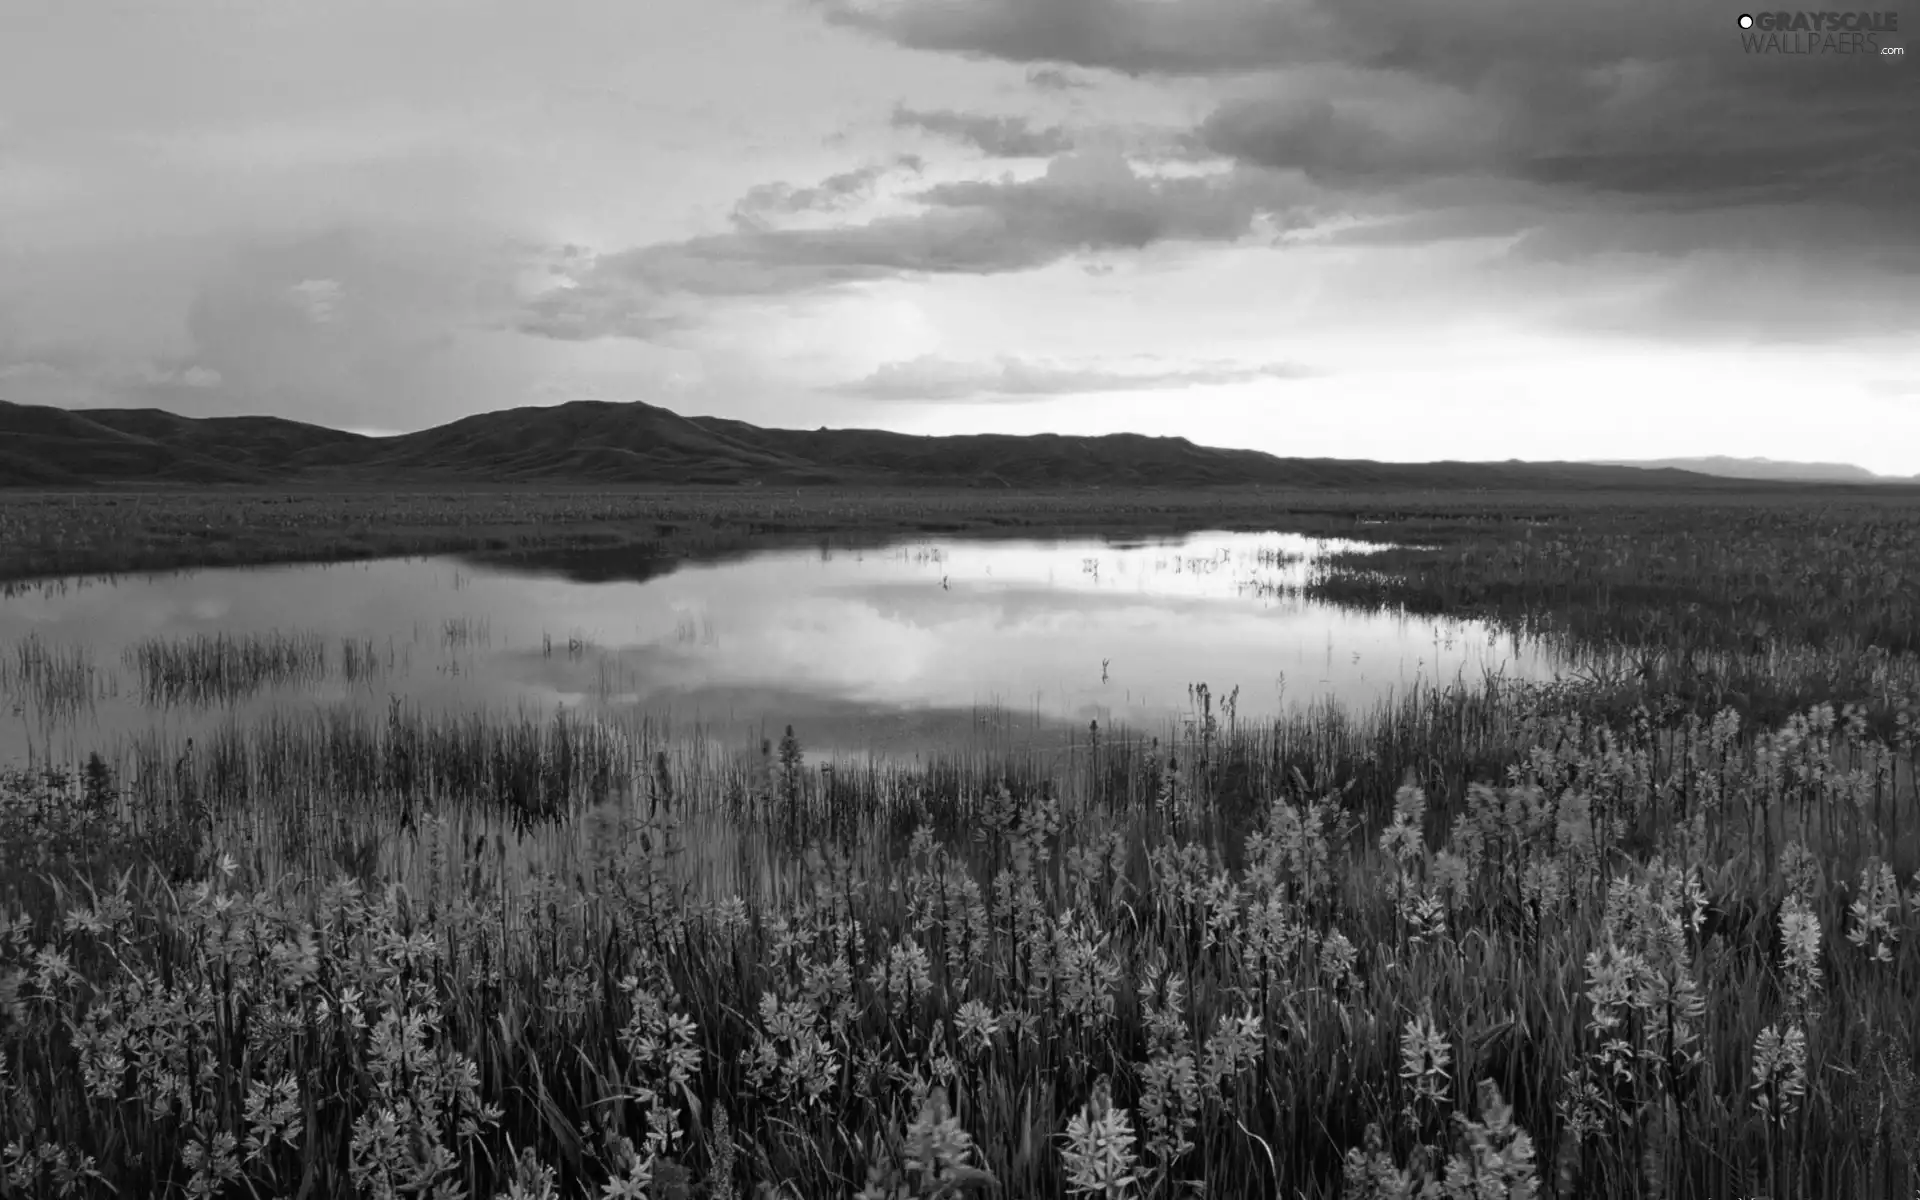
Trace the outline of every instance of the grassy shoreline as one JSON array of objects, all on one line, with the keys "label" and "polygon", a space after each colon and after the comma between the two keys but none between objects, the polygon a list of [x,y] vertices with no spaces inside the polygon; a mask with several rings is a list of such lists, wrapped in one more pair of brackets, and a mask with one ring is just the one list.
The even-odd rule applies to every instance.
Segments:
[{"label": "grassy shoreline", "polygon": [[433,554],[460,554],[532,559],[585,550],[679,559],[823,537],[852,540],[906,536],[1121,536],[1270,528],[1382,540],[1445,540],[1534,518],[1616,511],[1671,515],[1703,507],[1765,512],[1838,504],[1859,511],[1920,515],[1920,497],[1865,489],[1758,488],[1740,493],[1632,492],[1351,492],[1075,490],[1065,491],[750,489],[420,489],[409,489],[0,491],[0,582],[62,576]]},{"label": "grassy shoreline", "polygon": [[1647,696],[1672,696],[1698,713],[1728,705],[1768,722],[1822,700],[1864,703],[1880,733],[1896,697],[1920,685],[1920,496],[1862,488],[1774,488],[1734,494],[1601,492],[1287,493],[1256,491],[943,491],[498,489],[490,491],[406,490],[0,493],[0,590],[45,577],[441,554],[588,582],[653,578],[680,565],[790,545],[862,546],[905,537],[1056,538],[1276,530],[1391,544],[1384,552],[1338,558],[1303,594],[1343,605],[1492,620],[1510,629],[1556,640]]}]

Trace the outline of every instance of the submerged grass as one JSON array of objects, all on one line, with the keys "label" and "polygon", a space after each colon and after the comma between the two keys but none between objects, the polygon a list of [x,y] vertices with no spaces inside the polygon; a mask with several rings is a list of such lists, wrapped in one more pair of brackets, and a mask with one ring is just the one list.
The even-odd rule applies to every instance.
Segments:
[{"label": "submerged grass", "polygon": [[0,695],[10,699],[17,708],[33,707],[41,716],[54,721],[68,721],[91,709],[97,700],[113,693],[113,680],[97,671],[89,648],[82,644],[51,644],[34,633],[15,641],[10,654],[0,654]]},{"label": "submerged grass", "polygon": [[[328,643],[322,636],[307,631],[236,634],[221,633],[145,639],[128,647],[122,656],[126,665],[137,673],[145,702],[160,705],[183,704],[201,706],[230,703],[271,687],[313,683],[327,676],[329,665]],[[359,648],[348,642],[342,657],[355,658]]]},{"label": "submerged grass", "polygon": [[1419,693],[1369,715],[1323,707],[1267,728],[1235,723],[1200,689],[1193,721],[1162,743],[1095,729],[1061,757],[946,760],[913,767],[813,765],[791,737],[737,753],[660,730],[575,719],[285,716],[187,746],[155,741],[75,774],[15,778],[0,809],[9,914],[0,929],[0,1167],[14,1195],[106,1186],[146,1194],[816,1196],[1088,1195],[1381,1196],[1911,1196],[1919,1180],[1920,823],[1911,696],[1887,740],[1855,709],[1812,708],[1771,729],[1669,707],[1599,718],[1587,687],[1494,682],[1483,689]]}]

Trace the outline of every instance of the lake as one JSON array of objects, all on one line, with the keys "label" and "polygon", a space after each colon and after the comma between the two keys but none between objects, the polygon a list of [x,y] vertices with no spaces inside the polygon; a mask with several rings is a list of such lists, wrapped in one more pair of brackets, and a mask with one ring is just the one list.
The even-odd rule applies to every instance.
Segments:
[{"label": "lake", "polygon": [[[604,573],[522,572],[443,558],[214,570],[29,585],[0,598],[0,644],[10,717],[0,735],[0,761],[85,753],[145,729],[176,736],[277,708],[405,703],[433,710],[611,710],[704,727],[719,738],[775,736],[790,722],[811,753],[905,756],[970,740],[1004,741],[1101,722],[1156,733],[1195,711],[1197,683],[1246,721],[1325,699],[1364,709],[1422,682],[1478,681],[1484,672],[1549,679],[1558,665],[1550,655],[1481,623],[1350,611],[1297,594],[1328,553],[1367,545],[1273,534],[1205,534],[1151,541],[913,540],[878,549],[779,549],[719,562],[654,565],[642,581],[602,580]],[[164,669],[170,640],[223,636],[232,659],[248,644],[279,648],[279,666],[182,681]],[[84,705],[52,705],[26,681],[26,657],[83,650],[91,676]]]}]

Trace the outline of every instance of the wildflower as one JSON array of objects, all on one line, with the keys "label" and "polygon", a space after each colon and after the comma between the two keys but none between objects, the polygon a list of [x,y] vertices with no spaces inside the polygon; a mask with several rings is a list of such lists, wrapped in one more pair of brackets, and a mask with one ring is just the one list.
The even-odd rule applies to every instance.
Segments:
[{"label": "wildflower", "polygon": [[993,1176],[971,1165],[975,1151],[971,1137],[952,1113],[946,1091],[941,1086],[929,1089],[916,1118],[906,1128],[904,1163],[907,1172],[919,1175],[919,1194],[923,1196],[949,1196],[961,1190],[993,1183]]},{"label": "wildflower", "polygon": [[1531,1138],[1525,1130],[1513,1122],[1511,1106],[1505,1102],[1493,1080],[1482,1080],[1479,1086],[1481,1118],[1473,1121],[1458,1113],[1456,1118],[1461,1127],[1464,1152],[1450,1157],[1444,1176],[1445,1196],[1476,1200],[1531,1200],[1538,1195],[1539,1183]]},{"label": "wildflower", "polygon": [[1337,991],[1346,985],[1351,979],[1358,956],[1358,951],[1351,941],[1338,930],[1332,930],[1321,944],[1319,956],[1319,967],[1321,975],[1329,987]]},{"label": "wildflower", "polygon": [[1449,850],[1443,850],[1435,856],[1430,868],[1430,878],[1434,894],[1445,898],[1448,903],[1456,908],[1465,905],[1470,884],[1471,872],[1467,860]]},{"label": "wildflower", "polygon": [[297,1146],[304,1129],[297,1083],[290,1072],[272,1082],[252,1081],[248,1087],[244,1117],[250,1131],[245,1142],[246,1158],[250,1162],[260,1158],[277,1140],[289,1147]]},{"label": "wildflower", "polygon": [[1888,865],[1875,859],[1862,868],[1858,893],[1848,910],[1854,921],[1846,936],[1852,944],[1865,950],[1872,942],[1870,956],[1874,962],[1889,963],[1893,960],[1892,945],[1898,938],[1899,930],[1895,922],[1900,896],[1896,878]]},{"label": "wildflower", "polygon": [[1104,1200],[1125,1200],[1142,1181],[1134,1149],[1135,1135],[1125,1109],[1112,1106],[1109,1079],[1103,1075],[1096,1081],[1086,1106],[1069,1120],[1062,1156],[1070,1196],[1096,1196]]},{"label": "wildflower", "polygon": [[734,937],[749,924],[749,916],[746,904],[738,895],[731,895],[721,900],[715,905],[714,914],[719,934],[724,938]]},{"label": "wildflower", "polygon": [[869,1168],[867,1185],[856,1194],[855,1200],[949,1200],[968,1191],[995,1185],[994,1175],[974,1165],[976,1150],[971,1137],[951,1111],[945,1088],[918,1086],[915,1090],[922,1093],[917,1116],[908,1123],[899,1154],[882,1142]]},{"label": "wildflower", "polygon": [[1206,1047],[1203,1074],[1209,1088],[1218,1089],[1257,1064],[1264,1048],[1262,1017],[1250,1008],[1242,1015],[1237,1017],[1224,1013],[1220,1015],[1216,1032],[1209,1038]]},{"label": "wildflower", "polygon": [[1198,1121],[1199,1085],[1194,1056],[1182,1045],[1164,1051],[1140,1066],[1141,1089],[1140,1112],[1147,1134],[1147,1149],[1162,1173],[1170,1171],[1174,1163],[1194,1147],[1188,1136]]},{"label": "wildflower", "polygon": [[1000,1030],[1000,1024],[989,1006],[977,1000],[969,1000],[961,1004],[954,1017],[955,1029],[964,1053],[976,1054],[987,1051]]},{"label": "wildflower", "polygon": [[1819,919],[1804,901],[1794,894],[1783,903],[1779,925],[1783,948],[1783,970],[1786,975],[1790,1005],[1802,1013],[1811,1005],[1814,993],[1820,988],[1822,971],[1819,960],[1821,944],[1821,929]]},{"label": "wildflower", "polygon": [[1799,842],[1789,842],[1783,847],[1779,857],[1779,870],[1787,885],[1789,897],[1802,902],[1811,900],[1821,881],[1821,869],[1817,858],[1813,852]]},{"label": "wildflower", "polygon": [[1430,1016],[1423,1014],[1408,1021],[1403,1029],[1401,1040],[1401,1075],[1413,1088],[1415,1105],[1426,1104],[1437,1108],[1447,1102],[1450,1085],[1451,1046],[1432,1021]]},{"label": "wildflower", "polygon": [[801,1099],[810,1104],[820,1103],[837,1082],[841,1060],[839,1052],[825,1037],[819,1013],[806,1004],[797,1002],[782,1004],[773,992],[764,993],[759,1007],[760,1027],[754,1031],[754,1045],[741,1053],[748,1064],[748,1081],[752,1087],[783,1100]]},{"label": "wildflower", "polygon": [[1351,1148],[1345,1156],[1343,1174],[1345,1196],[1352,1200],[1416,1200],[1420,1190],[1408,1171],[1395,1165],[1385,1147],[1383,1136],[1377,1123],[1368,1123],[1364,1137],[1365,1149]]},{"label": "wildflower", "polygon": [[925,949],[916,942],[908,941],[892,946],[885,961],[876,963],[868,982],[887,999],[889,1008],[895,1017],[903,1017],[910,1005],[925,998],[932,991],[931,960]]},{"label": "wildflower", "polygon": [[512,1165],[512,1170],[507,1188],[496,1194],[495,1200],[559,1200],[555,1169],[541,1163],[530,1146],[520,1150]]},{"label": "wildflower", "polygon": [[602,1200],[648,1200],[655,1179],[657,1160],[653,1153],[643,1155],[637,1151],[631,1139],[624,1136],[609,1139],[615,1171],[601,1189]]},{"label": "wildflower", "polygon": [[1401,785],[1395,795],[1395,810],[1392,822],[1382,833],[1379,840],[1380,849],[1404,866],[1422,855],[1425,849],[1423,824],[1426,808],[1425,791],[1415,786],[1410,781]]},{"label": "wildflower", "polygon": [[1798,1027],[1790,1027],[1783,1033],[1770,1024],[1762,1030],[1755,1041],[1752,1069],[1752,1089],[1756,1094],[1754,1105],[1756,1111],[1778,1123],[1795,1110],[1806,1089],[1806,1040],[1804,1031]]},{"label": "wildflower", "polygon": [[1406,936],[1409,944],[1417,946],[1444,939],[1447,929],[1447,915],[1445,907],[1437,895],[1417,887],[1409,886],[1401,889],[1397,905],[1400,919],[1406,924]]},{"label": "wildflower", "polygon": [[230,1131],[214,1132],[202,1127],[181,1148],[181,1162],[191,1173],[187,1186],[188,1194],[196,1199],[218,1195],[230,1183],[240,1178],[241,1172],[235,1151],[236,1139]]}]

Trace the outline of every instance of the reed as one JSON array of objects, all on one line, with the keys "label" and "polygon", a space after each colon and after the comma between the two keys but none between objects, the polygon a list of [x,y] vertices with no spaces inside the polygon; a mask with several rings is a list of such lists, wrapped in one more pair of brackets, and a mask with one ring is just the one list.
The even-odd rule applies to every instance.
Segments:
[{"label": "reed", "polygon": [[10,654],[0,654],[0,693],[23,709],[30,705],[42,718],[55,722],[70,721],[93,708],[95,701],[115,694],[115,681],[98,670],[88,647],[82,644],[54,644],[33,633],[15,641]]},{"label": "reed", "polygon": [[327,677],[329,662],[326,641],[314,632],[276,630],[266,633],[232,634],[222,633],[144,639],[125,648],[122,662],[138,675],[140,692],[148,704],[206,706],[230,704],[272,687],[310,684]]}]

